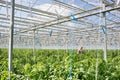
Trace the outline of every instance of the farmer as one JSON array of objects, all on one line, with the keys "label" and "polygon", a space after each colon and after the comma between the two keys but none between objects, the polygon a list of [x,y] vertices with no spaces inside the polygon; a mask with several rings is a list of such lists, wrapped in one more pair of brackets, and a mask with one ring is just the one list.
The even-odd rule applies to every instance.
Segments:
[{"label": "farmer", "polygon": [[83,47],[79,48],[81,49],[78,49],[78,54],[82,53]]}]

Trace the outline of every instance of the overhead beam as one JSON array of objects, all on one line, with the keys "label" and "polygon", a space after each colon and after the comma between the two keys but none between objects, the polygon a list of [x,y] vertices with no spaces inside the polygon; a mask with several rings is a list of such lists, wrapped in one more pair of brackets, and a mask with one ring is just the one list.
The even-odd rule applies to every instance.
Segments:
[{"label": "overhead beam", "polygon": [[[41,13],[49,17],[56,17],[56,14],[45,11],[39,9],[31,8],[31,11],[34,12]],[[21,9],[22,7],[22,10],[30,11],[29,10],[30,7],[24,5],[16,4],[15,3],[15,7]],[[5,4],[6,4],[6,1],[2,0],[0,2],[0,3]],[[11,3],[11,2],[7,2],[8,4],[9,7]]]},{"label": "overhead beam", "polygon": [[[26,32],[26,31],[34,30],[34,29],[43,28],[49,26],[55,25],[58,24],[58,21],[57,20],[49,21],[49,22],[46,22],[42,24],[39,24],[39,25],[35,25],[36,26],[28,29],[30,29],[24,30],[20,32]],[[120,9],[120,6],[119,7],[116,7],[111,9],[104,10],[100,12],[99,10],[98,12],[91,13],[92,14],[84,15],[84,16],[81,16],[76,18],[77,19],[85,18],[85,17],[93,16],[93,15],[96,15],[101,13],[110,12],[110,11],[117,10],[117,9]],[[64,23],[72,20],[71,19],[70,16],[64,17],[63,18],[59,20],[59,25],[60,23]],[[82,14],[83,12],[80,13],[79,14]],[[85,13],[85,12],[84,13]],[[78,14],[78,13],[77,14]],[[76,14],[75,14],[76,15]]]}]

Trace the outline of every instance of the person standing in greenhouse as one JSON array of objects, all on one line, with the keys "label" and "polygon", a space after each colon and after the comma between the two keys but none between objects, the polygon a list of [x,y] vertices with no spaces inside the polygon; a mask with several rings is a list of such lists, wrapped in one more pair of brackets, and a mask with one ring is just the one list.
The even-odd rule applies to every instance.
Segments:
[{"label": "person standing in greenhouse", "polygon": [[82,53],[83,47],[79,48],[81,49],[78,49],[78,54]]}]

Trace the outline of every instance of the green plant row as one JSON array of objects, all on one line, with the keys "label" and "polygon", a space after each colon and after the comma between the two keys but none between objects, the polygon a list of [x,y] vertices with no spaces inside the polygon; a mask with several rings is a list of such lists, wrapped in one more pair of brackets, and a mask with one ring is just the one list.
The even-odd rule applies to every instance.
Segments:
[{"label": "green plant row", "polygon": [[[70,50],[62,50],[36,49],[34,53],[32,49],[14,49],[13,53],[12,72],[11,74],[12,80],[69,80],[70,76]],[[120,50],[108,50],[107,53],[107,62],[103,60],[103,51],[101,50],[82,50],[84,51],[80,54],[77,54],[77,50],[73,50],[72,57],[72,80],[112,80],[120,80]],[[8,78],[8,50],[6,49],[0,49],[0,80],[7,80]],[[98,59],[98,63],[97,61]]]}]

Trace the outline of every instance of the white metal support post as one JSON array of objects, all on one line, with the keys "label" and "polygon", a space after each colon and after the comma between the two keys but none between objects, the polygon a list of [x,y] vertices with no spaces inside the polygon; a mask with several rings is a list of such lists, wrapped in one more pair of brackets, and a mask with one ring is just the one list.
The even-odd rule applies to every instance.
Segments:
[{"label": "white metal support post", "polygon": [[14,12],[15,4],[15,0],[11,0],[11,10],[10,23],[10,31],[9,42],[9,46],[8,59],[8,64],[9,76],[9,80],[11,80],[11,75],[10,75],[12,71],[12,61],[13,47],[13,40],[14,26]]},{"label": "white metal support post", "polygon": [[[104,12],[103,15],[103,25],[105,29],[104,38],[104,60],[107,61],[107,33],[106,20],[106,12]],[[102,1],[103,5],[103,11],[107,10],[106,9],[104,1],[103,3]]]},{"label": "white metal support post", "polygon": [[119,33],[119,37],[118,35],[119,39],[118,46],[118,52],[119,50],[118,54],[119,56],[120,52],[120,31]]},{"label": "white metal support post", "polygon": [[35,61],[36,58],[35,51],[35,28],[33,31],[33,51],[34,63],[36,63],[36,59]]}]

